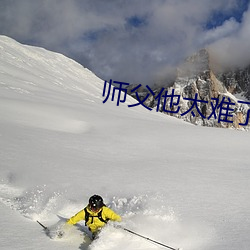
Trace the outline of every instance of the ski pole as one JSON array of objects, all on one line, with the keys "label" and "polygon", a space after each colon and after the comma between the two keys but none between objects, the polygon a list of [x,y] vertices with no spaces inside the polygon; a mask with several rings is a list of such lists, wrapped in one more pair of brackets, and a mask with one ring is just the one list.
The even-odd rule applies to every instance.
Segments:
[{"label": "ski pole", "polygon": [[121,228],[124,230],[130,233],[145,239],[152,242],[167,248],[173,250],[181,250],[178,248],[174,248],[166,245],[162,243],[156,241],[144,236],[130,230],[125,228]]},{"label": "ski pole", "polygon": [[42,224],[42,223],[37,220],[37,223],[43,227],[45,229],[43,230],[48,230],[48,228]]}]

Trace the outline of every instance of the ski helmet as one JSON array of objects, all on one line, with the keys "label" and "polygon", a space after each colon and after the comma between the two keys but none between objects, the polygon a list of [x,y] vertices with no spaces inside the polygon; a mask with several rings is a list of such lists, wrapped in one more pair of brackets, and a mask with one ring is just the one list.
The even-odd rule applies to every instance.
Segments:
[{"label": "ski helmet", "polygon": [[98,210],[103,207],[104,204],[103,201],[102,197],[98,195],[95,195],[91,196],[89,200],[89,204],[90,208],[94,210]]}]

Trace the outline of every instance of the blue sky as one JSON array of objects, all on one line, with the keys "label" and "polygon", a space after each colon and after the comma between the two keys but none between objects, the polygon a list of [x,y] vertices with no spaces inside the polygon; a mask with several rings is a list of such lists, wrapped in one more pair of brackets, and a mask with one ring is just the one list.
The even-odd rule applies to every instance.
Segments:
[{"label": "blue sky", "polygon": [[217,61],[226,64],[245,64],[250,63],[249,53],[250,49],[250,19],[249,0],[119,0],[46,0],[42,1],[24,0],[0,0],[0,34],[9,36],[23,43],[39,46],[62,53],[76,60],[105,80],[113,79],[113,80],[145,85],[166,80],[176,66],[185,58],[202,48],[210,48]]},{"label": "blue sky", "polygon": [[213,12],[212,11],[211,18],[207,21],[206,28],[209,29],[215,28],[218,26],[222,26],[225,21],[233,17],[237,22],[241,23],[242,21],[243,16],[244,12],[246,12],[248,8],[249,0],[239,0],[237,4],[236,8],[234,8],[228,13],[224,13],[223,10],[217,10]]}]

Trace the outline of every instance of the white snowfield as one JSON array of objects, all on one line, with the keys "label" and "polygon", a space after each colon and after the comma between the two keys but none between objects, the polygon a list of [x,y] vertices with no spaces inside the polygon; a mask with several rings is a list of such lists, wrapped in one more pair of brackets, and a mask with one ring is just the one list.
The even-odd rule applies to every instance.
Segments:
[{"label": "white snowfield", "polygon": [[[116,106],[116,101],[108,100],[104,105],[102,93],[104,82],[82,66],[62,55],[39,48],[22,45],[7,37],[0,35],[0,210],[1,214],[0,233],[0,249],[7,250],[20,249],[31,249],[134,250],[141,249],[145,250],[164,249],[163,247],[131,234],[110,224],[103,229],[98,239],[92,243],[85,234],[84,222],[69,228],[62,239],[50,239],[36,221],[37,219],[52,229],[59,223],[65,223],[57,215],[68,218],[86,206],[90,196],[94,194],[102,195],[106,204],[123,217],[122,226],[171,247],[186,250],[250,250],[250,157],[249,152],[250,136],[248,132],[194,126],[179,120],[156,112],[147,110],[141,106],[131,108],[127,105],[137,102],[128,97],[126,102]],[[112,79],[119,81],[123,79]]]}]

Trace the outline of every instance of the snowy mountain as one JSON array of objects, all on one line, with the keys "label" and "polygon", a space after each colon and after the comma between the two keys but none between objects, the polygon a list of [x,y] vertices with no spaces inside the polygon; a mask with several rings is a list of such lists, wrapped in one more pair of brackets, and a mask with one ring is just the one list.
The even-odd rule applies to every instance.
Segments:
[{"label": "snowy mountain", "polygon": [[[250,118],[248,113],[250,104],[249,97],[249,87],[250,81],[249,74],[249,68],[239,70],[220,71],[215,66],[208,50],[203,49],[189,57],[181,64],[177,70],[177,74],[176,78],[172,84],[162,85],[152,89],[155,95],[146,89],[139,91],[142,100],[149,94],[150,95],[145,103],[149,107],[157,107],[159,111],[172,116],[180,118],[188,122],[198,125],[213,127],[234,128],[238,129],[249,130],[250,124],[246,121]],[[129,93],[136,97],[129,89]]]},{"label": "snowy mountain", "polygon": [[88,70],[65,56],[39,48],[22,45],[8,37],[0,36],[0,45],[0,203],[1,221],[0,248],[6,250],[21,249],[54,249],[111,250],[164,249],[158,245],[114,227],[110,224],[103,229],[98,239],[91,243],[85,233],[86,229],[83,222],[67,230],[62,239],[49,239],[36,221],[37,219],[53,230],[56,225],[63,224],[64,220],[58,217],[69,218],[85,206],[90,196],[96,193],[102,195],[106,204],[123,217],[122,226],[174,248],[180,247],[186,250],[233,250],[237,249],[248,250],[250,245],[249,234],[250,203],[249,198],[250,191],[249,153],[249,133],[233,130],[226,130],[195,126],[153,110],[149,111],[142,106],[130,107],[136,100],[128,96],[125,102],[117,106],[115,101],[108,100],[103,104],[103,92],[104,82]]}]

